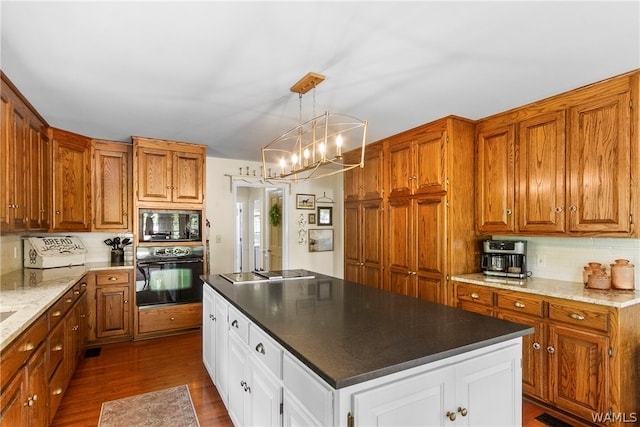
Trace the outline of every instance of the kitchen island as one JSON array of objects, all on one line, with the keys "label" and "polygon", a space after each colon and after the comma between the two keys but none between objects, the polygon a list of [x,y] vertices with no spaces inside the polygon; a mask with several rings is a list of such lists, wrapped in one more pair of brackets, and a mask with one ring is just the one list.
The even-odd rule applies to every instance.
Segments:
[{"label": "kitchen island", "polygon": [[[530,327],[404,296],[315,273],[313,279],[253,281],[233,284],[219,275],[205,276],[204,322],[203,326],[205,362],[236,426],[263,422],[254,411],[270,405],[262,404],[250,377],[267,372],[260,384],[270,383],[273,396],[283,395],[283,401],[272,403],[271,425],[279,425],[278,406],[282,405],[282,424],[355,425],[379,424],[438,425],[458,419],[457,423],[472,424],[482,423],[515,425],[521,423],[521,337],[534,331]],[[275,358],[261,364],[260,359],[266,353]],[[247,352],[243,366],[233,366]],[[265,352],[265,345],[273,350]]]}]

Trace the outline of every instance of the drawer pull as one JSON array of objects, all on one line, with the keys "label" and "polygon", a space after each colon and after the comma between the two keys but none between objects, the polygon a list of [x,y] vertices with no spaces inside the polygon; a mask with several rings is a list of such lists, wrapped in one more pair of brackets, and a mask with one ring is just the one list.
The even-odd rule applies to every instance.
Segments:
[{"label": "drawer pull", "polygon": [[255,350],[260,353],[264,355],[265,353],[264,345],[261,343],[260,343],[256,346]]},{"label": "drawer pull", "polygon": [[584,316],[577,313],[570,313],[568,316],[572,319],[581,321],[584,320],[585,320],[585,318]]},{"label": "drawer pull", "polygon": [[478,294],[474,292],[467,295],[472,299],[478,299],[480,298],[479,294]]},{"label": "drawer pull", "polygon": [[75,295],[80,295],[80,291],[78,290],[74,290],[73,293]]},{"label": "drawer pull", "polygon": [[61,351],[63,349],[63,345],[62,344],[59,344],[55,345],[52,349],[52,351]]},{"label": "drawer pull", "polygon": [[85,282],[84,282],[80,284],[81,288],[85,288],[87,287],[87,283]]},{"label": "drawer pull", "polygon": [[59,388],[54,389],[52,393],[54,395],[58,395],[62,394],[62,390],[63,391],[61,387],[57,387]]},{"label": "drawer pull", "polygon": [[34,349],[35,348],[35,344],[32,342],[30,341],[26,343],[25,344],[22,351],[30,351]]},{"label": "drawer pull", "polygon": [[173,321],[175,320],[175,317],[170,317],[170,320]]},{"label": "drawer pull", "polygon": [[58,310],[56,311],[55,311],[50,315],[53,317],[60,317],[62,314],[62,312]]},{"label": "drawer pull", "polygon": [[69,298],[64,302],[68,303],[72,303],[73,301],[73,299],[71,298]]},{"label": "drawer pull", "polygon": [[116,277],[112,276],[107,279],[110,281],[116,281],[119,279]]},{"label": "drawer pull", "polygon": [[519,301],[517,301],[513,303],[514,306],[518,308],[525,308],[526,306],[526,304]]},{"label": "drawer pull", "polygon": [[239,325],[237,320],[233,320],[231,324],[232,327],[239,328]]}]

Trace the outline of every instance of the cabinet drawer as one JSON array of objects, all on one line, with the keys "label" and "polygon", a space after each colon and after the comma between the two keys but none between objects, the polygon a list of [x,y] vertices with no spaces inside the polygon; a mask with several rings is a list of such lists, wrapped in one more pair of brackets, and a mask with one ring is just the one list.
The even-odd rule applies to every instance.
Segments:
[{"label": "cabinet drawer", "polygon": [[64,308],[65,314],[69,310],[86,290],[87,285],[83,278],[83,280],[75,284],[70,290],[66,292],[62,299],[64,304]]},{"label": "cabinet drawer", "polygon": [[48,373],[47,377],[49,379],[58,366],[63,358],[64,354],[64,323],[59,323],[50,334],[47,340]]},{"label": "cabinet drawer", "polygon": [[489,288],[485,287],[458,283],[456,290],[456,296],[458,301],[462,301],[471,302],[488,306],[493,306],[493,296],[494,292]]},{"label": "cabinet drawer", "polygon": [[530,297],[517,293],[507,293],[497,292],[497,307],[501,309],[522,313],[538,317],[543,317],[544,313],[544,304],[542,300]]},{"label": "cabinet drawer", "polygon": [[35,353],[36,349],[45,338],[48,332],[47,323],[47,316],[44,314],[39,318],[20,336],[2,352],[0,359],[0,370],[3,380],[12,377],[31,355]]},{"label": "cabinet drawer", "polygon": [[282,378],[282,351],[280,346],[270,337],[256,326],[252,324],[249,330],[249,341],[250,351],[278,378]]},{"label": "cabinet drawer", "polygon": [[608,311],[605,309],[599,309],[593,306],[587,307],[577,304],[576,305],[563,303],[549,302],[549,319],[574,325],[604,331],[608,331]]},{"label": "cabinet drawer", "polygon": [[65,367],[63,362],[58,368],[55,372],[49,383],[49,421],[53,420],[56,412],[62,400],[67,382],[65,373],[66,373]]},{"label": "cabinet drawer", "polygon": [[65,305],[66,307],[65,300],[66,294],[49,308],[47,313],[49,321],[49,329],[53,329],[63,318],[65,313]]},{"label": "cabinet drawer", "polygon": [[112,272],[96,273],[96,284],[99,286],[105,285],[122,284],[129,284],[129,271],[110,271]]},{"label": "cabinet drawer", "polygon": [[202,304],[181,304],[177,305],[159,307],[139,308],[139,333],[146,333],[163,331],[168,330],[193,328],[201,326],[202,320]]},{"label": "cabinet drawer", "polygon": [[242,314],[233,306],[229,306],[229,330],[237,335],[244,343],[249,344],[249,322],[247,318]]}]

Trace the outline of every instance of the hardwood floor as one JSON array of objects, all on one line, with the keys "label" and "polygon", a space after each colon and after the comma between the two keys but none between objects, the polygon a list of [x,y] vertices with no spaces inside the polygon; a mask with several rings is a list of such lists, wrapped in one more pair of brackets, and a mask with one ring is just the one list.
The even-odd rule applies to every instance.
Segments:
[{"label": "hardwood floor", "polygon": [[[103,402],[180,385],[187,383],[201,427],[229,427],[233,426],[223,403],[202,362],[202,345],[201,332],[196,332],[150,340],[125,342],[103,345],[99,357],[82,358],[53,421],[50,427],[97,426],[101,408]],[[534,418],[546,411],[574,426],[580,425],[566,417],[543,408],[527,400],[523,400],[523,427],[546,427]]]},{"label": "hardwood floor", "polygon": [[200,331],[186,334],[150,340],[102,345],[99,357],[82,358],[53,421],[50,427],[89,426],[97,426],[101,408],[103,402],[180,385],[187,383],[201,427],[233,427],[225,407],[202,362],[202,342]]}]

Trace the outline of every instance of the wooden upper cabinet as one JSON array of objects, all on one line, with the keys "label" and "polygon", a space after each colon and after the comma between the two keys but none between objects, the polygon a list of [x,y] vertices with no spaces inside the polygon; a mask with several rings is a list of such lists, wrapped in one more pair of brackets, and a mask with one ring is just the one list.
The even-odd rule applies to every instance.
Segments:
[{"label": "wooden upper cabinet", "polygon": [[93,230],[132,230],[132,145],[109,141],[93,140],[93,156],[94,174],[93,197],[94,202],[93,225]]},{"label": "wooden upper cabinet", "polygon": [[53,149],[53,186],[54,190],[53,205],[53,231],[91,231],[91,140],[84,136],[57,129],[52,129]]},{"label": "wooden upper cabinet", "polygon": [[201,205],[204,201],[204,194],[206,146],[138,137],[134,137],[134,150],[136,158],[134,168],[134,186],[136,190],[136,197],[139,204],[143,204],[147,202],[176,203],[196,205]]},{"label": "wooden upper cabinet", "polygon": [[10,120],[10,101],[3,92],[0,96],[0,167],[0,199],[0,230],[9,230],[11,225],[12,203],[11,199],[12,193],[10,186],[11,180],[10,155],[10,128],[9,124]]},{"label": "wooden upper cabinet", "polygon": [[478,125],[476,153],[476,187],[476,209],[478,232],[486,234],[512,233],[515,229],[514,211],[515,207],[514,180],[515,173],[514,146],[514,125],[500,125],[496,126],[489,120]]},{"label": "wooden upper cabinet", "polygon": [[[615,95],[601,97],[579,104],[569,109],[568,171],[569,175],[569,230],[573,232],[607,232],[627,234],[631,232],[631,158],[631,104],[629,91]],[[639,190],[636,183],[635,194],[637,198]]]},{"label": "wooden upper cabinet", "polygon": [[518,229],[523,232],[565,232],[565,114],[563,110],[540,115],[523,121],[518,124],[518,137],[517,150],[519,177],[517,182],[518,210]]},{"label": "wooden upper cabinet", "polygon": [[42,128],[42,126],[31,123],[28,130],[29,133],[28,137],[29,145],[28,150],[29,158],[28,191],[26,192],[27,202],[27,216],[28,220],[27,227],[30,230],[48,230],[50,226],[50,219],[51,215],[50,206],[50,176],[51,160],[50,141],[47,134]]},{"label": "wooden upper cabinet", "polygon": [[394,138],[390,140],[388,148],[388,160],[387,165],[388,169],[389,189],[389,197],[400,197],[412,195],[412,184],[414,177],[414,171],[412,167],[412,146],[413,140],[410,136],[402,135],[400,138]]},{"label": "wooden upper cabinet", "polygon": [[[366,145],[364,157],[364,168],[356,167],[345,172],[344,177],[344,198],[345,202],[365,200],[382,199],[384,191],[383,141]],[[359,161],[358,157],[362,154],[359,149],[345,154],[345,162],[353,164]]]}]

